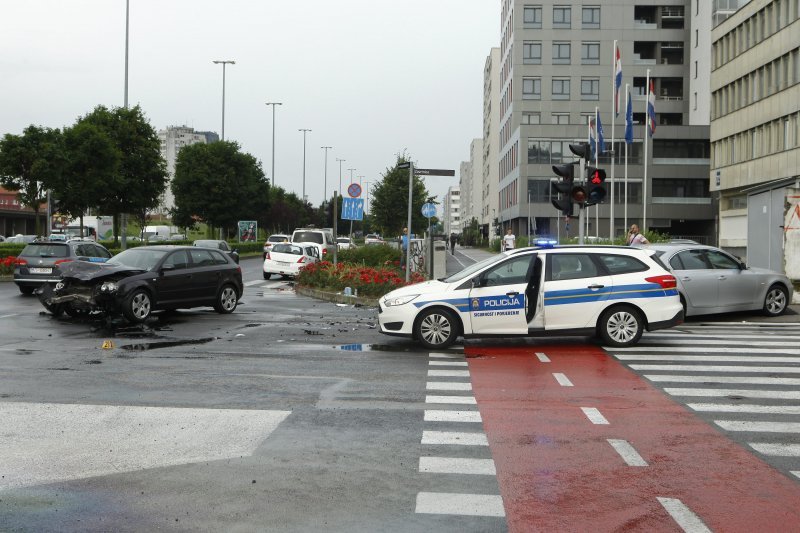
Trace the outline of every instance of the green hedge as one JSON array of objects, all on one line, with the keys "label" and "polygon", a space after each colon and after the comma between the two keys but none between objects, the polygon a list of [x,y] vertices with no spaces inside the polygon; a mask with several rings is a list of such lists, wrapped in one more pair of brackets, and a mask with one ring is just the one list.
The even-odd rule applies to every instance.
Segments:
[{"label": "green hedge", "polygon": [[338,253],[338,261],[371,267],[381,267],[385,265],[396,261],[399,262],[401,258],[401,254],[400,250],[390,246],[384,245],[372,245],[368,246],[364,246],[353,249],[341,250]]}]

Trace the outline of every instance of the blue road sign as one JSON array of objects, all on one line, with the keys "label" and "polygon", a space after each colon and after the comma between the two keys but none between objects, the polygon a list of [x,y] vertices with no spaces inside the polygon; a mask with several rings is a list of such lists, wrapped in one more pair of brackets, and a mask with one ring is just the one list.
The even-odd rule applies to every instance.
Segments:
[{"label": "blue road sign", "polygon": [[427,218],[431,218],[436,215],[436,209],[435,204],[431,203],[425,203],[422,207],[422,214]]},{"label": "blue road sign", "polygon": [[363,214],[364,200],[356,198],[342,198],[342,205],[341,218],[345,220],[355,220],[359,221],[363,220]]}]

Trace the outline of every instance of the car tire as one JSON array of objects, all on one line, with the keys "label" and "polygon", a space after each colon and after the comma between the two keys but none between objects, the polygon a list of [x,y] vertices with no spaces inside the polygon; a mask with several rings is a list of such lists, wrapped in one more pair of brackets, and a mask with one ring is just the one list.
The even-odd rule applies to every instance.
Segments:
[{"label": "car tire", "polygon": [[778,316],[784,313],[786,310],[788,302],[788,292],[783,286],[775,284],[769,288],[766,294],[763,307],[763,313],[768,316]]},{"label": "car tire", "polygon": [[130,321],[136,323],[142,323],[149,317],[152,311],[152,300],[150,294],[146,290],[138,289],[132,292],[125,300],[123,307],[123,315]]},{"label": "car tire", "polygon": [[20,292],[24,295],[29,295],[33,294],[34,290],[34,287],[24,286],[18,286]]},{"label": "car tire", "polygon": [[270,279],[272,274],[264,272],[263,274],[263,278],[264,280],[268,280]]},{"label": "car tire", "polygon": [[605,345],[616,347],[628,347],[636,344],[642,336],[644,329],[644,322],[640,312],[631,306],[617,306],[607,310],[602,314],[598,323],[598,332],[601,339]]},{"label": "car tire", "polygon": [[225,314],[231,313],[236,309],[238,302],[237,294],[235,289],[230,283],[222,286],[217,296],[214,308],[218,313]]},{"label": "car tire", "polygon": [[72,306],[68,304],[64,304],[64,312],[69,316],[73,318],[85,317],[89,315],[90,311],[87,309],[79,309]]},{"label": "car tire", "polygon": [[416,320],[414,326],[414,335],[418,342],[427,348],[432,349],[443,349],[448,347],[454,343],[459,333],[459,325],[457,319],[452,312],[441,308],[434,308],[423,311]]}]

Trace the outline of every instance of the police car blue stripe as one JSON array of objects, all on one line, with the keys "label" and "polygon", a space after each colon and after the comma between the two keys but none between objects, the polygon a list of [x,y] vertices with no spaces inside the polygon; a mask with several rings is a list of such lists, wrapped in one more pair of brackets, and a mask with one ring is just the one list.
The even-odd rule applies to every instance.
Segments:
[{"label": "police car blue stripe", "polygon": [[633,284],[619,286],[608,289],[593,290],[586,288],[562,291],[551,291],[544,294],[544,305],[559,305],[592,302],[602,300],[612,300],[646,298],[673,296],[678,294],[677,289],[664,289],[657,284]]},{"label": "police car blue stripe", "polygon": [[469,298],[459,298],[455,299],[437,300],[433,300],[418,302],[412,302],[418,309],[426,305],[434,303],[444,303],[449,304],[459,309],[459,311],[467,312],[469,309]]}]

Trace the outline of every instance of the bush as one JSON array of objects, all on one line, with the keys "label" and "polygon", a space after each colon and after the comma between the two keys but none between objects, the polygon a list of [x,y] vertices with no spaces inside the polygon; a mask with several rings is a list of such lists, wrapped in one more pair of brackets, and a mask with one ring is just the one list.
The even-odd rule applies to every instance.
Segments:
[{"label": "bush", "polygon": [[18,260],[16,255],[9,255],[0,259],[0,275],[12,275]]},{"label": "bush", "polygon": [[338,251],[338,261],[364,266],[373,267],[382,267],[387,264],[400,261],[401,257],[401,253],[399,249],[386,245],[371,245],[345,250]]},{"label": "bush", "polygon": [[339,291],[349,287],[360,296],[379,297],[399,287],[424,281],[424,276],[419,273],[413,273],[410,282],[406,283],[403,275],[400,270],[390,267],[377,268],[365,267],[344,263],[339,263],[335,266],[326,260],[318,263],[312,263],[301,270],[296,280],[299,285],[316,288]]}]

